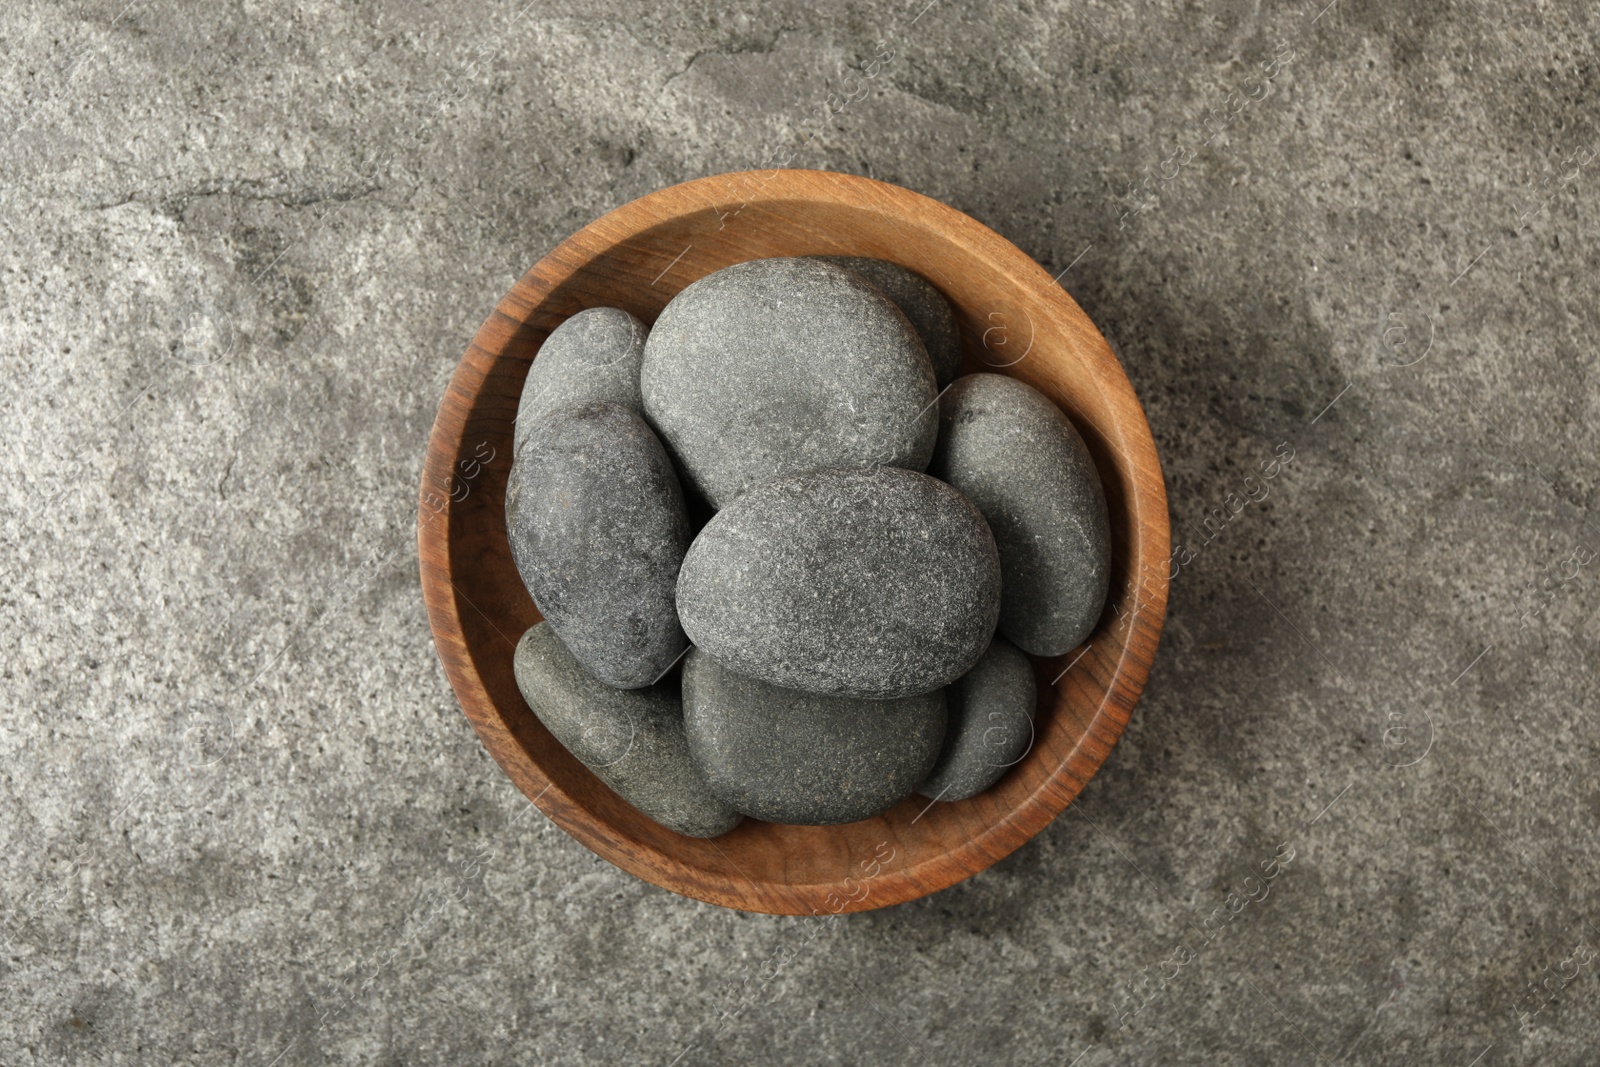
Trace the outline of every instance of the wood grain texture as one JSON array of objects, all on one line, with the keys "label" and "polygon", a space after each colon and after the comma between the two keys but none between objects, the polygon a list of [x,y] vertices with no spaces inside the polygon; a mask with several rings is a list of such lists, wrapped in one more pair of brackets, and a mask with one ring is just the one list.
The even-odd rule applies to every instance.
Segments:
[{"label": "wood grain texture", "polygon": [[[1165,615],[1170,530],[1159,460],[1141,406],[1108,344],[1072,299],[1023,252],[970,217],[919,194],[864,178],[824,172],[777,170],[711,176],[657,191],[601,217],[559,245],[507,293],[471,342],[440,405],[425,459],[419,514],[421,580],[437,651],[465,713],[488,750],[513,781],[562,829],[610,862],[658,886],[722,906],[777,915],[865,911],[910,900],[954,884],[1004,857],[1037,833],[1083,789],[1117,742],[1148,676]],[[723,266],[755,258],[810,254],[867,255],[899,262],[933,281],[957,310],[965,346],[963,373],[988,369],[1024,380],[1055,400],[1081,430],[1101,472],[1110,506],[1114,551],[1111,599],[1089,643],[1058,659],[1035,659],[1040,696],[1034,745],[994,788],[965,802],[932,805],[916,795],[880,817],[840,827],[797,827],[749,821],[713,842],[684,838],[651,822],[603,785],[546,732],[520,696],[511,669],[516,640],[541,617],[516,575],[506,537],[503,504],[515,413],[527,368],[549,331],[578,309],[602,305],[622,307],[649,323],[685,285]]]}]

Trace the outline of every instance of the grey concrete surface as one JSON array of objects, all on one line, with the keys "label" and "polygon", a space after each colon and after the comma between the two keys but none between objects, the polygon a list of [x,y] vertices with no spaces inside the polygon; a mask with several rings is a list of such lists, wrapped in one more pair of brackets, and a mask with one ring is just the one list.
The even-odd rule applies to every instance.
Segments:
[{"label": "grey concrete surface", "polygon": [[[1577,1],[1009,3],[493,3],[361,5],[264,0],[222,5],[20,1],[0,12],[0,415],[5,434],[0,559],[4,686],[0,719],[0,1064],[646,1063],[669,1064],[1591,1064],[1600,1045],[1597,933],[1596,497],[1597,11]],[[1123,742],[1081,800],[1032,843],[982,875],[925,901],[810,927],[689,902],[621,874],[530,812],[469,731],[434,656],[418,590],[412,531],[423,442],[446,378],[475,328],[516,275],[582,222],[660,185],[774,158],[900,182],[972,213],[1053,270],[1106,332],[1145,402],[1162,452],[1182,554],[1160,664]]]}]

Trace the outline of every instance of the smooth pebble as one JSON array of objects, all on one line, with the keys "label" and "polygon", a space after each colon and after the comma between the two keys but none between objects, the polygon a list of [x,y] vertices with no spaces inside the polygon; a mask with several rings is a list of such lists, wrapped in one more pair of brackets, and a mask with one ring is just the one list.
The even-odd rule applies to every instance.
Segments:
[{"label": "smooth pebble", "polygon": [[580,663],[599,680],[624,689],[651,685],[682,655],[687,643],[675,611],[675,590],[679,569],[692,535],[678,479],[661,444],[640,415],[624,406],[600,400],[553,412],[513,460],[506,496],[506,522],[514,562],[536,605]]},{"label": "smooth pebble", "polygon": [[988,789],[1029,751],[1034,739],[1034,715],[1037,695],[1034,672],[1030,660],[1012,644],[998,636],[973,669],[945,689],[949,718],[945,739],[938,762],[917,791],[924,796],[946,802],[965,800]]},{"label": "smooth pebble", "polygon": [[698,535],[685,558],[678,582],[678,614],[691,641],[729,668],[786,688],[882,699],[929,692],[965,674],[986,649],[993,634],[1001,597],[1000,565],[993,538],[977,507],[948,485],[917,472],[883,467],[813,472],[760,486],[717,514]]},{"label": "smooth pebble", "polygon": [[1083,642],[1091,634],[1104,605],[1110,578],[1111,542],[1107,504],[1097,469],[1078,431],[1052,401],[1025,383],[1002,375],[983,373],[959,377],[941,398],[941,434],[929,472],[964,493],[985,515],[997,545],[1004,579],[998,630],[1025,652],[1039,656],[1061,656]]},{"label": "smooth pebble", "polygon": [[643,412],[639,376],[648,329],[638,318],[623,310],[611,307],[594,307],[577,312],[558,325],[544,341],[528,370],[517,412],[513,456],[552,411],[594,400],[607,400]]},{"label": "smooth pebble", "polygon": [[711,838],[727,832],[741,821],[741,815],[716,797],[690,760],[677,680],[637,690],[620,690],[596,681],[574,658],[547,622],[525,632],[514,653],[514,672],[523,697],[553,737],[627,802],[661,825],[690,837]]},{"label": "smooth pebble", "polygon": [[640,386],[647,416],[662,435],[687,481],[716,508],[725,507],[748,489],[777,478],[829,467],[883,464],[921,471],[928,464],[937,431],[937,384],[927,352],[905,315],[875,286],[853,271],[808,258],[750,260],[718,271],[689,285],[664,307],[645,345]]},{"label": "smooth pebble", "polygon": [[937,760],[947,721],[943,690],[893,701],[872,701],[782,689],[727,669],[698,649],[691,649],[684,666],[683,687],[685,726],[690,754],[712,792],[735,809],[766,821],[808,825],[825,825],[851,822],[877,815],[909,795]]}]

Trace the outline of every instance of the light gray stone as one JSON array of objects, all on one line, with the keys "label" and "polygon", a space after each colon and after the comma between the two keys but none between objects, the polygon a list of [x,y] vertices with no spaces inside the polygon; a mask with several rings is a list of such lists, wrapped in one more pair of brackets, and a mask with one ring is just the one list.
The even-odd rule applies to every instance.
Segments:
[{"label": "light gray stone", "polygon": [[956,377],[961,358],[960,332],[951,305],[929,281],[910,269],[887,260],[865,257],[843,256],[819,256],[814,258],[856,271],[881,290],[906,316],[923,342],[934,370],[938,386],[943,387]]},{"label": "light gray stone", "polygon": [[907,319],[880,290],[855,272],[815,260],[777,258],[738,263],[693,282],[665,306],[645,345],[640,384],[647,415],[669,445],[686,479],[718,509],[762,482],[812,470],[879,463],[919,470],[926,468],[937,430],[937,384],[926,350]]},{"label": "light gray stone", "polygon": [[1087,639],[1100,615],[1109,585],[1111,542],[1106,499],[1094,462],[1076,429],[1052,401],[1025,383],[1002,375],[983,373],[958,378],[941,398],[941,434],[930,472],[960,490],[982,511],[995,537],[1004,577],[999,631],[1024,651],[1039,656],[1062,655]]},{"label": "light gray stone", "polygon": [[682,676],[684,717],[690,755],[712,792],[740,812],[766,821],[812,825],[852,822],[879,814],[911,794],[938,757],[946,723],[944,690],[893,700],[871,700],[805,692],[774,686],[726,668],[699,649],[690,650]]},{"label": "light gray stone", "polygon": [[964,674],[988,646],[1000,607],[1000,567],[993,540],[979,510],[950,486],[917,472],[883,467],[813,472],[760,486],[717,514],[699,534],[684,561],[678,586],[678,612],[692,641],[728,667],[783,687],[872,698],[901,697],[933,690]]},{"label": "light gray stone", "polygon": [[526,437],[556,410],[595,400],[612,401],[642,413],[643,407],[639,386],[639,374],[648,328],[632,314],[614,307],[595,307],[576,312],[553,330],[540,347],[525,380],[516,418],[514,452],[520,449]]},{"label": "light gray stone", "polygon": [[638,413],[616,403],[596,401],[553,413],[518,454],[511,468],[506,497],[506,523],[514,562],[534,601],[579,662],[602,682],[627,689],[652,684],[678,659],[687,643],[673,605],[677,574],[692,535],[682,493],[670,462],[658,439]]},{"label": "light gray stone", "polygon": [[690,837],[710,838],[729,831],[741,820],[740,814],[713,795],[689,758],[677,679],[634,690],[617,689],[594,679],[572,655],[547,621],[528,629],[517,645],[513,663],[518,686],[525,700],[554,738],[618,794],[656,822]]},{"label": "light gray stone", "polygon": [[1026,755],[1033,743],[1037,691],[1032,665],[1027,656],[999,635],[973,669],[945,689],[949,718],[945,739],[938,762],[917,791],[932,799],[953,802],[970,798],[989,788]]}]

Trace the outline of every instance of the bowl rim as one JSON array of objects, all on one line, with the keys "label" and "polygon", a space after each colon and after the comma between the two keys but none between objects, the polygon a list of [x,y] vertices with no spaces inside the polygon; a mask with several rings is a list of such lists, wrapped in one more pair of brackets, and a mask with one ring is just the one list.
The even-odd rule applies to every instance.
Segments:
[{"label": "bowl rim", "polygon": [[[913,900],[948,887],[996,863],[1036,835],[1070,804],[1106,760],[1128,721],[1150,673],[1163,625],[1169,581],[1170,528],[1159,457],[1141,404],[1111,347],[1069,294],[1026,253],[975,219],[930,197],[874,179],[835,172],[779,169],[710,175],[656,190],[606,213],[569,236],[525,272],[484,321],[452,374],[430,433],[419,492],[418,541],[420,578],[434,645],[463,712],[500,768],[556,825],[602,858],[646,881],[691,898],[744,911],[797,915],[865,911]],[[1114,655],[1094,649],[1105,623],[1051,684],[1060,703],[1076,678],[1076,663],[1086,658],[1094,689],[1105,688],[1076,743],[1021,802],[991,821],[982,833],[913,864],[872,874],[872,891],[860,899],[836,893],[843,882],[764,882],[713,875],[648,842],[623,839],[538,765],[490,695],[462,626],[462,612],[477,610],[455,584],[456,568],[472,566],[452,552],[454,492],[441,497],[434,487],[452,484],[465,444],[467,425],[495,360],[525,358],[506,355],[518,328],[525,326],[547,297],[601,255],[668,219],[716,209],[731,188],[739,190],[740,207],[817,200],[906,218],[1006,261],[1007,281],[1016,285],[1019,300],[1035,300],[1065,320],[1094,386],[1118,412],[1110,424],[1092,426],[1127,463],[1127,573],[1140,575],[1132,612],[1118,612]],[[1081,430],[1085,416],[1071,411]],[[828,899],[825,913],[814,905]]]}]

